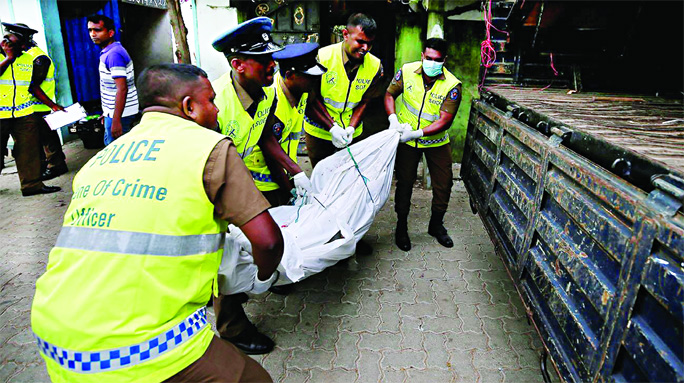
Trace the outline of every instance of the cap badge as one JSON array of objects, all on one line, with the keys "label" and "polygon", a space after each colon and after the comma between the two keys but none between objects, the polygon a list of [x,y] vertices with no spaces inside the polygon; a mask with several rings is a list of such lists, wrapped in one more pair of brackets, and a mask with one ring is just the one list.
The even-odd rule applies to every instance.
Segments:
[{"label": "cap badge", "polygon": [[263,33],[262,36],[262,37],[264,41],[268,41],[269,39],[269,37],[267,33]]}]

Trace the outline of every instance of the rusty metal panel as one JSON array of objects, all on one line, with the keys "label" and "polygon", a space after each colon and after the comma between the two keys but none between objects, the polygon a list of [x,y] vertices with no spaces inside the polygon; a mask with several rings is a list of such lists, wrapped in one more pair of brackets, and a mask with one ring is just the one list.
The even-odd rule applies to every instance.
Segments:
[{"label": "rusty metal panel", "polygon": [[[512,103],[500,95],[483,91],[483,100],[474,100],[471,112],[461,173],[472,202],[516,283],[522,299],[556,368],[564,380],[573,382],[596,381],[671,381],[684,382],[684,215],[678,211],[684,203],[684,181],[674,176],[680,174],[677,168],[670,173],[674,178],[658,183],[659,174],[668,171],[658,162],[650,163],[648,158],[626,153],[625,149],[562,124],[521,104]],[[616,167],[611,154],[644,166],[634,169],[635,176]],[[589,157],[583,144],[606,150],[598,156]]]}]

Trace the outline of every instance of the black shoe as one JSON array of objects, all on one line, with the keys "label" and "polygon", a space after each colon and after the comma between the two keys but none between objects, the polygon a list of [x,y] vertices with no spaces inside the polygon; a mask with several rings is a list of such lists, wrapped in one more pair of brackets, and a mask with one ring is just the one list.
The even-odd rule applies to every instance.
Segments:
[{"label": "black shoe", "polygon": [[47,194],[57,192],[61,190],[61,188],[56,186],[43,186],[42,188],[35,190],[30,191],[26,191],[22,190],[22,196],[26,197],[41,194]]},{"label": "black shoe", "polygon": [[401,250],[405,251],[409,251],[411,248],[411,243],[409,238],[407,225],[408,213],[403,214],[401,213],[397,213],[397,224],[395,230],[395,243]]},{"label": "black shoe", "polygon": [[255,329],[244,332],[236,337],[230,338],[224,338],[246,354],[251,355],[257,355],[269,353],[273,350],[275,343],[267,336],[259,332]]},{"label": "black shoe", "polygon": [[372,254],[373,253],[373,249],[371,245],[367,243],[364,239],[361,239],[356,245],[355,255],[356,254],[362,256],[367,256]]},{"label": "black shoe", "polygon": [[446,229],[443,225],[443,221],[444,213],[433,212],[430,220],[428,230],[428,234],[429,234],[437,239],[438,243],[445,247],[450,248],[454,245],[452,240],[448,234]]},{"label": "black shoe", "polygon": [[68,172],[68,169],[66,163],[50,168],[45,169],[41,176],[42,181],[43,180],[49,180],[55,178]]},{"label": "black shoe", "polygon": [[410,239],[407,230],[402,230],[398,228],[395,232],[395,242],[398,247],[399,248],[404,251],[409,251],[412,247]]},{"label": "black shoe", "polygon": [[294,284],[285,284],[287,285],[272,286],[267,290],[271,292],[278,295],[289,295],[294,289]]}]

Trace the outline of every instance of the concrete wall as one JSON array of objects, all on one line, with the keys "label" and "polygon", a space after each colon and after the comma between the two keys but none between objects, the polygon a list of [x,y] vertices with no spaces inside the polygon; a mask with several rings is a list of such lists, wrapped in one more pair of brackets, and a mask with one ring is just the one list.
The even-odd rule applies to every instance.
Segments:
[{"label": "concrete wall", "polygon": [[172,30],[168,13],[166,10],[125,3],[119,3],[119,9],[123,24],[122,43],[132,58],[134,65],[136,76],[140,74],[144,68],[154,64],[174,62],[172,39]]},{"label": "concrete wall", "polygon": [[[188,43],[190,48],[193,64],[197,65],[205,70],[212,81],[225,73],[229,70],[228,62],[222,54],[213,49],[211,44],[218,35],[238,24],[237,10],[233,8],[227,0],[195,0],[182,3],[182,12],[188,31]],[[196,3],[196,10],[191,9]],[[195,23],[195,13],[197,22]]]}]

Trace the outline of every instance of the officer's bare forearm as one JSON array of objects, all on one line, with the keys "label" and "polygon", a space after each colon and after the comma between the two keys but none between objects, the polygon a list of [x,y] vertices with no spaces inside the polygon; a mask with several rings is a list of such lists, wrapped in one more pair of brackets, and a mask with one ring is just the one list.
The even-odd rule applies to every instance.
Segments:
[{"label": "officer's bare forearm", "polygon": [[53,110],[61,108],[57,104],[50,99],[40,87],[39,85],[30,85],[29,92],[34,96],[41,102]]},{"label": "officer's bare forearm", "polygon": [[272,218],[268,211],[264,211],[240,227],[242,231],[249,240],[252,246],[252,254],[254,261],[258,268],[258,278],[263,281],[268,279],[278,267],[282,257],[284,246],[282,234],[279,227]]},{"label": "officer's bare forearm", "polygon": [[432,135],[439,133],[448,129],[453,121],[455,116],[455,114],[448,113],[440,110],[440,116],[438,120],[429,125],[423,129],[423,133],[425,136]]},{"label": "officer's bare forearm", "polygon": [[309,95],[307,102],[306,115],[308,117],[325,129],[328,130],[333,126],[334,122],[332,118],[329,114],[326,108],[320,95],[313,93]]},{"label": "officer's bare forearm", "polygon": [[384,98],[384,104],[385,110],[388,116],[396,113],[395,102],[395,97],[391,94],[388,92],[386,92]]},{"label": "officer's bare forearm", "polygon": [[264,130],[259,141],[259,146],[263,152],[265,157],[278,164],[290,174],[293,175],[301,172],[302,170],[284,151],[279,143],[268,128]]},{"label": "officer's bare forearm", "polygon": [[362,99],[360,103],[355,107],[353,111],[350,119],[349,126],[358,127],[361,122],[370,101],[370,99]]},{"label": "officer's bare forearm", "polygon": [[115,100],[115,106],[112,118],[114,120],[121,120],[122,115],[125,108],[128,90],[127,79],[124,77],[119,77],[114,79],[117,88]]}]

